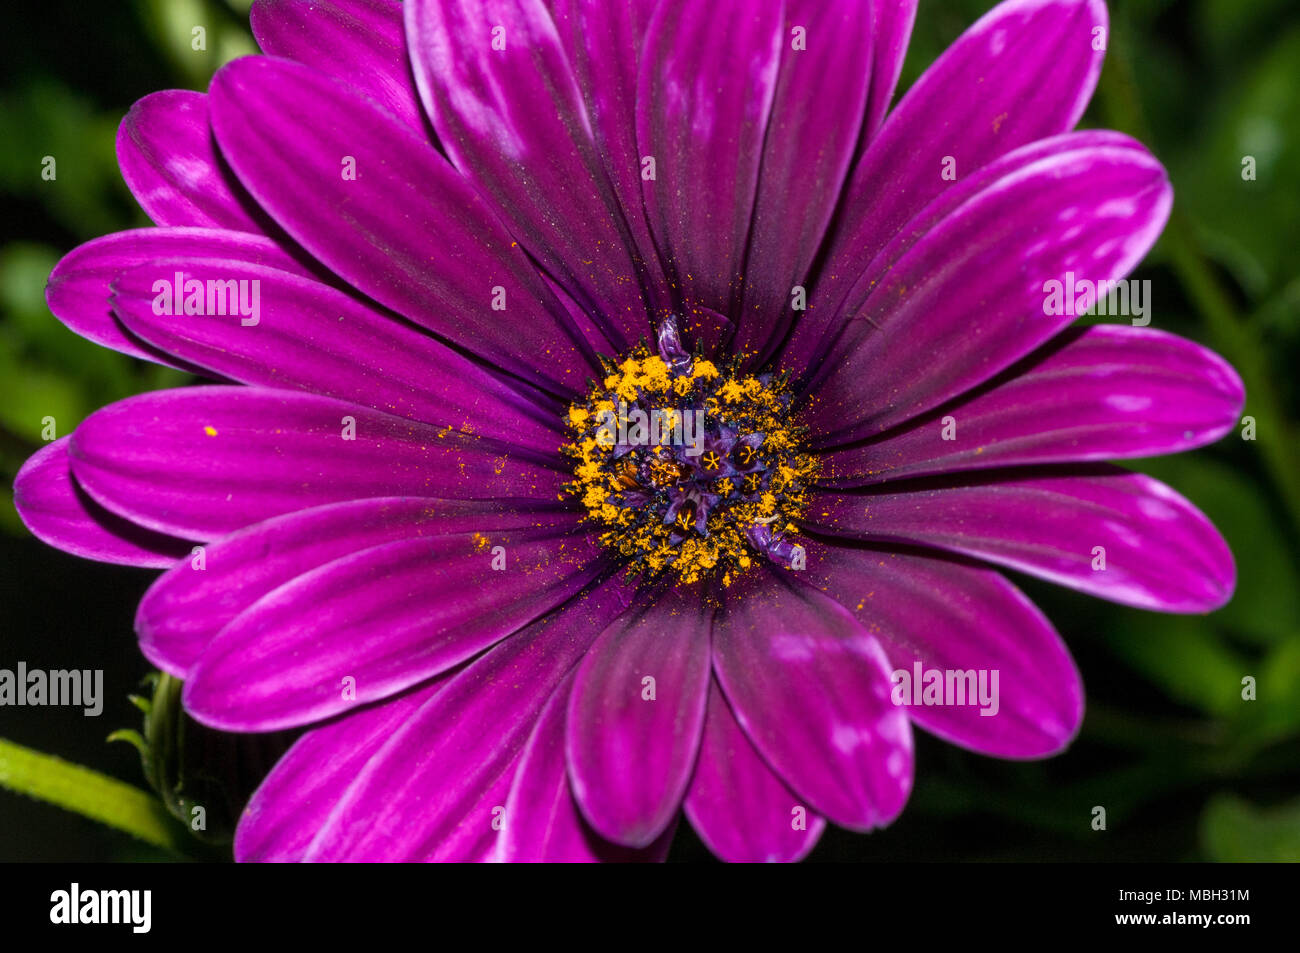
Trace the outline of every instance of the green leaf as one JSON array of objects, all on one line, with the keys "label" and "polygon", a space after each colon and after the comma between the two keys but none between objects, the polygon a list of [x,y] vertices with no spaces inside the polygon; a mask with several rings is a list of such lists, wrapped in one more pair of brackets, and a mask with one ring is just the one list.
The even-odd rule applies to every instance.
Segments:
[{"label": "green leaf", "polygon": [[84,239],[121,228],[125,194],[113,147],[120,115],[98,113],[89,96],[49,77],[37,77],[0,94],[0,139],[7,145],[0,153],[0,190],[27,202],[40,202],[51,218]]},{"label": "green leaf", "polygon": [[1164,691],[1168,697],[1205,712],[1222,716],[1238,716],[1242,707],[1240,677],[1252,673],[1253,667],[1220,639],[1211,626],[1194,617],[1147,614],[1126,614],[1105,631],[1105,636],[1114,652]]},{"label": "green leaf", "polygon": [[1250,704],[1250,728],[1255,738],[1266,743],[1291,736],[1300,731],[1300,631],[1296,631],[1267,655],[1257,673],[1256,700]]},{"label": "green leaf", "polygon": [[1220,795],[1211,800],[1202,814],[1200,831],[1203,848],[1211,860],[1222,862],[1300,862],[1300,801],[1276,808],[1260,809],[1232,795]]},{"label": "green leaf", "polygon": [[127,833],[150,844],[180,853],[183,842],[181,832],[162,804],[151,794],[82,766],[32,750],[0,737],[0,786],[58,806]]},{"label": "green leaf", "polygon": [[147,755],[147,745],[139,731],[124,728],[113,731],[106,738],[107,742],[122,741],[131,744],[143,756]]},{"label": "green leaf", "polygon": [[258,52],[247,27],[246,5],[232,4],[224,8],[219,4],[205,0],[144,0],[145,21],[154,36],[155,43],[195,86],[206,86],[212,75],[220,66],[233,59]]},{"label": "green leaf", "polygon": [[[1300,164],[1300,99],[1294,92],[1300,81],[1300,29],[1283,34],[1263,55],[1252,59],[1253,68],[1243,81],[1228,87],[1210,107],[1203,134],[1171,166],[1181,203],[1198,225],[1202,242],[1219,261],[1226,265],[1255,301],[1260,301],[1279,291],[1300,269],[1300,246],[1293,240],[1295,223],[1300,217],[1300,185],[1293,172]],[[1256,179],[1243,180],[1243,159],[1248,156],[1254,159]]]},{"label": "green leaf", "polygon": [[1270,39],[1279,22],[1283,20],[1293,0],[1253,0],[1247,4],[1239,0],[1202,0],[1196,14],[1197,28],[1195,35],[1198,42],[1217,63],[1227,66],[1233,65],[1234,61],[1247,58],[1257,51],[1259,42]]}]

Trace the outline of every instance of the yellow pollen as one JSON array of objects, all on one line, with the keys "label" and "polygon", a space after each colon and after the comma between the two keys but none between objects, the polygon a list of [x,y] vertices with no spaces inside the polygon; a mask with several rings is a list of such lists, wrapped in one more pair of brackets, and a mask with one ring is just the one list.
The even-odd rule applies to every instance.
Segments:
[{"label": "yellow pollen", "polygon": [[[574,460],[574,477],[565,492],[580,501],[601,542],[627,560],[629,570],[652,578],[668,572],[687,585],[710,577],[725,587],[772,552],[759,549],[755,539],[769,547],[795,533],[807,506],[807,489],[821,469],[815,457],[798,451],[804,432],[795,419],[784,377],[757,377],[743,372],[732,362],[722,368],[697,356],[687,369],[673,367],[643,344],[619,362],[606,361],[603,377],[586,398],[567,409],[567,424],[574,438],[562,450]],[[703,432],[690,439],[698,420],[703,422]],[[707,439],[713,445],[700,453],[700,443]]]}]

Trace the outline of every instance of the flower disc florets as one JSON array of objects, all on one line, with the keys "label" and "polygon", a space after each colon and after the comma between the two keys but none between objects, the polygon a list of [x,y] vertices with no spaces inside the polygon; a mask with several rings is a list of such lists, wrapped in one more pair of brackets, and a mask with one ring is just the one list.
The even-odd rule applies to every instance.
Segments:
[{"label": "flower disc florets", "polygon": [[575,480],[566,488],[583,502],[590,520],[602,527],[601,541],[629,559],[631,571],[653,577],[672,571],[685,584],[711,576],[728,585],[760,555],[788,568],[802,568],[803,549],[790,539],[807,504],[807,487],[818,471],[816,459],[799,451],[805,431],[795,423],[786,378],[771,373],[743,374],[737,360],[721,366],[684,351],[674,319],[669,317],[659,330],[657,354],[646,345],[638,346],[619,363],[605,361],[605,378],[594,385],[586,401],[571,406],[567,420],[576,437],[563,451],[577,460]]}]

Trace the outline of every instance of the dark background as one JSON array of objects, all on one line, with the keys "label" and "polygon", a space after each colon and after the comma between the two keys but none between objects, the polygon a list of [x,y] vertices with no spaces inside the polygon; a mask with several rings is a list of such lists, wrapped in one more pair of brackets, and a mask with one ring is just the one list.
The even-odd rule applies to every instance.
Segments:
[{"label": "dark background", "polygon": [[[1041,763],[1011,763],[973,755],[918,733],[917,786],[905,814],[889,830],[865,837],[829,829],[813,860],[1300,860],[1300,476],[1296,371],[1300,342],[1300,7],[1294,0],[1116,0],[1106,72],[1084,124],[1122,129],[1141,138],[1170,169],[1176,192],[1175,215],[1159,245],[1135,277],[1152,279],[1155,326],[1191,337],[1223,353],[1243,374],[1259,440],[1231,435],[1211,449],[1136,466],[1169,482],[1203,508],[1227,537],[1239,564],[1235,601],[1208,617],[1171,617],[1120,607],[1019,577],[1015,579],[1060,628],[1084,675],[1089,705],[1081,736],[1065,754]],[[62,254],[94,236],[147,222],[121,183],[112,150],[116,124],[136,98],[167,86],[204,89],[212,72],[228,58],[255,51],[246,26],[247,0],[141,0],[101,3],[46,2],[10,5],[0,39],[0,470],[0,667],[104,668],[104,715],[90,719],[71,709],[0,709],[0,736],[145,788],[139,756],[132,746],[104,740],[117,727],[139,727],[139,712],[127,699],[148,671],[130,629],[135,604],[155,573],[94,564],[47,548],[29,536],[13,512],[9,480],[40,441],[41,417],[55,415],[62,435],[98,406],[140,391],[183,383],[184,376],[97,348],[65,330],[43,306],[44,277]],[[0,860],[150,860],[178,858],[90,821],[0,788]],[[990,4],[976,0],[922,0],[902,88]],[[672,859],[705,859],[707,853],[683,823]],[[190,29],[197,23],[207,28],[207,51],[190,50]],[[1258,701],[1240,699],[1241,676],[1257,677]],[[44,154],[59,161],[56,183],[39,178]],[[1092,806],[1107,807],[1108,830],[1091,830]],[[1241,160],[1256,157],[1258,180],[1242,182]],[[196,845],[183,856],[221,857]]]}]

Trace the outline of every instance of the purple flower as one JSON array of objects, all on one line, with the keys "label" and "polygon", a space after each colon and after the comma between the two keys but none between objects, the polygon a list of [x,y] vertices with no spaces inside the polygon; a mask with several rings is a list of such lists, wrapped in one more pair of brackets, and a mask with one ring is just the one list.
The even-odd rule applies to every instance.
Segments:
[{"label": "purple flower", "polygon": [[1132,322],[1065,330],[1090,301],[1074,292],[1124,279],[1159,236],[1173,200],[1165,170],[1138,142],[1111,131],[1073,132],[1101,70],[1108,20],[1101,0],[1010,0],[973,25],[890,111],[915,5],[858,0],[407,0],[273,0],[253,6],[253,29],[266,55],[227,64],[205,94],[167,90],[141,99],[122,123],[117,146],[125,180],[158,227],[106,236],[72,251],[50,275],[49,307],[68,327],[108,348],[201,373],[215,384],[136,396],[103,409],[29,460],[16,482],[17,506],[34,533],[55,546],[100,561],[169,569],[146,594],[135,622],[145,656],[185,682],[185,706],[207,725],[244,732],[310,727],[253,796],[235,842],[241,860],[661,858],[682,810],[706,844],[723,859],[799,859],[827,823],[868,831],[897,817],[912,787],[912,724],[970,750],[1006,758],[1041,758],[1067,746],[1083,717],[1080,676],[1053,626],[991,563],[1133,607],[1202,613],[1225,603],[1235,583],[1231,554],[1208,519],[1168,486],[1101,461],[1177,452],[1215,441],[1234,426],[1244,395],[1234,370],[1198,345]]}]

